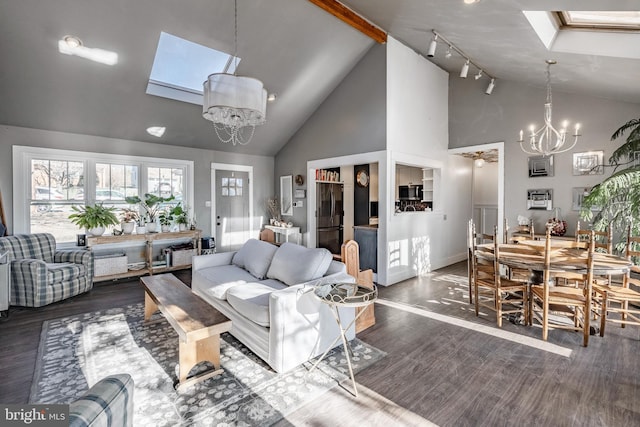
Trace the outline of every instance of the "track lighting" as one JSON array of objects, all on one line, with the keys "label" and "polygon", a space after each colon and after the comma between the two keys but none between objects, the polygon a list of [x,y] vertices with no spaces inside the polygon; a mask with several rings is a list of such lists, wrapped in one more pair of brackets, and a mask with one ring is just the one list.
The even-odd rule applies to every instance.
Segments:
[{"label": "track lighting", "polygon": [[479,80],[485,76],[491,80],[485,91],[486,94],[490,95],[494,89],[495,83],[495,78],[491,75],[482,67],[481,67],[476,63],[465,53],[435,30],[432,30],[433,38],[429,46],[427,57],[434,57],[437,48],[437,44],[439,41],[446,44],[447,48],[445,58],[450,58],[454,52],[461,56],[465,61],[461,69],[460,74],[460,78],[467,78],[470,66],[473,65],[478,70],[474,77],[475,80]]},{"label": "track lighting", "polygon": [[428,57],[432,57],[436,54],[435,53],[437,47],[437,43],[438,35],[434,33],[434,37],[430,44],[427,55]]},{"label": "track lighting", "polygon": [[495,80],[496,79],[492,78],[489,84],[486,89],[485,94],[490,95],[491,95],[493,90],[495,86]]},{"label": "track lighting", "polygon": [[463,78],[467,78],[468,73],[469,69],[469,65],[470,61],[471,60],[467,59],[462,68],[460,73],[460,77]]}]

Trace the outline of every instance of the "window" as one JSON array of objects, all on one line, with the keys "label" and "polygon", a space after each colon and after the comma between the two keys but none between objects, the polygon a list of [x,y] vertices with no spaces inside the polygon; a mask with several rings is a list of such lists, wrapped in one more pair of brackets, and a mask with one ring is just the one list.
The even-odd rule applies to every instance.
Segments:
[{"label": "window", "polygon": [[228,54],[161,31],[156,53],[147,88],[147,94],[164,97],[171,99],[202,105],[203,83],[211,73],[233,73],[241,59]]},{"label": "window", "polygon": [[560,22],[563,27],[578,28],[583,28],[595,30],[615,30],[640,31],[640,11],[563,11],[557,12]]},{"label": "window", "polygon": [[125,197],[152,193],[165,197],[172,195],[186,206],[193,198],[193,162],[177,160],[115,155],[29,147],[15,146],[14,151],[14,227],[17,233],[49,232],[56,237],[57,242],[73,242],[80,231],[67,217],[73,212],[72,206],[99,203],[119,209],[130,207],[125,201]]},{"label": "window", "polygon": [[221,185],[221,192],[222,196],[230,196],[228,197],[240,196],[240,198],[243,194],[243,178],[234,178],[222,177],[220,187]]}]

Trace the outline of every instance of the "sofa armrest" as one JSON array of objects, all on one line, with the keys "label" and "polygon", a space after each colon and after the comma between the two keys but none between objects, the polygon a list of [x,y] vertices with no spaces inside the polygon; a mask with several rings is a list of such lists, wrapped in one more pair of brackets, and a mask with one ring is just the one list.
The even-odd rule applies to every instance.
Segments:
[{"label": "sofa armrest", "polygon": [[11,261],[11,298],[12,304],[20,305],[29,300],[25,295],[30,295],[37,297],[40,293],[39,286],[46,286],[47,269],[45,261],[35,259],[19,259]]},{"label": "sofa armrest", "polygon": [[134,410],[133,404],[134,382],[130,374],[117,374],[102,379],[92,387],[78,400],[69,405],[69,427],[102,426],[132,426]]},{"label": "sofa armrest", "polygon": [[192,271],[195,271],[206,268],[231,264],[233,257],[236,252],[227,252],[211,254],[205,255],[193,256],[192,261]]},{"label": "sofa armrest", "polygon": [[88,250],[74,249],[64,249],[58,250],[54,253],[54,263],[69,263],[82,264],[85,266],[88,278],[93,279],[94,267],[94,253]]},{"label": "sofa armrest", "polygon": [[[271,292],[269,306],[270,317],[269,352],[269,364],[278,372],[285,372],[325,351],[328,347],[340,334],[337,323],[328,305],[320,301],[313,293],[314,287],[309,282]],[[355,315],[355,309],[344,307],[339,310],[342,326],[346,327],[353,319]],[[351,327],[347,333],[347,340],[355,338],[355,328]],[[350,276],[344,274],[343,281],[349,281]],[[326,278],[322,278],[315,282],[319,282]]]}]

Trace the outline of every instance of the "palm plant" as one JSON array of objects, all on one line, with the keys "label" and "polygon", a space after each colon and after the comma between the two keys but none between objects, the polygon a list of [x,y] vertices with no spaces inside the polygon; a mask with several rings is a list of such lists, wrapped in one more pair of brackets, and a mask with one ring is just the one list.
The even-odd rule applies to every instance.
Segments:
[{"label": "palm plant", "polygon": [[76,225],[80,228],[91,229],[99,227],[107,227],[111,225],[115,225],[119,223],[117,218],[114,212],[116,208],[110,207],[105,207],[101,204],[97,204],[93,206],[89,205],[83,206],[72,206],[73,213],[68,216],[72,223]]},{"label": "palm plant", "polygon": [[[613,152],[609,159],[609,164],[614,167],[614,173],[599,184],[593,187],[588,196],[584,198],[580,215],[585,220],[592,221],[595,229],[602,230],[609,226],[619,230],[624,229],[631,224],[635,235],[640,231],[640,165],[636,163],[636,156],[640,151],[640,119],[633,119],[615,131],[611,138],[612,141],[621,137],[629,130],[626,142]],[[626,165],[625,169],[618,169]]]}]

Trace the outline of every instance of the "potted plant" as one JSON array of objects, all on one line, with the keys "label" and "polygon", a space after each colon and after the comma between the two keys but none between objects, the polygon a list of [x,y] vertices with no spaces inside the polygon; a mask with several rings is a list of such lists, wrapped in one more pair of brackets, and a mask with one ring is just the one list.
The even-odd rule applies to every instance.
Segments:
[{"label": "potted plant", "polygon": [[171,210],[167,209],[163,209],[165,210],[160,211],[158,216],[161,227],[161,232],[166,232],[170,231],[170,228],[174,218],[173,217],[171,213]]},{"label": "potted plant", "polygon": [[84,206],[72,206],[73,214],[69,215],[71,222],[79,227],[87,230],[87,234],[95,236],[103,235],[105,228],[111,225],[117,225],[119,222],[114,212],[116,208],[110,207],[105,207],[101,204],[97,204],[93,206],[88,205]]},{"label": "potted plant", "polygon": [[179,231],[186,231],[188,227],[188,211],[186,207],[181,207],[183,206],[179,203],[171,209],[170,213],[179,227]]},{"label": "potted plant", "polygon": [[637,161],[636,153],[640,150],[640,117],[629,121],[616,130],[611,137],[612,141],[622,137],[628,132],[625,142],[613,152],[609,159],[609,165],[614,168],[612,175],[593,187],[590,192],[583,200],[580,215],[582,219],[592,221],[594,229],[601,231],[609,227],[619,231],[626,229],[628,225],[632,225],[632,234],[637,234],[640,230],[640,165]]},{"label": "potted plant", "polygon": [[174,200],[174,195],[165,198],[151,193],[146,193],[144,196],[144,200],[137,196],[129,196],[125,198],[125,201],[130,204],[137,204],[143,208],[146,214],[147,220],[146,227],[148,232],[156,232],[156,220],[161,208],[161,204]]},{"label": "potted plant", "polygon": [[121,227],[124,234],[132,234],[137,221],[139,218],[139,214],[135,209],[125,208],[120,215],[121,223]]}]

